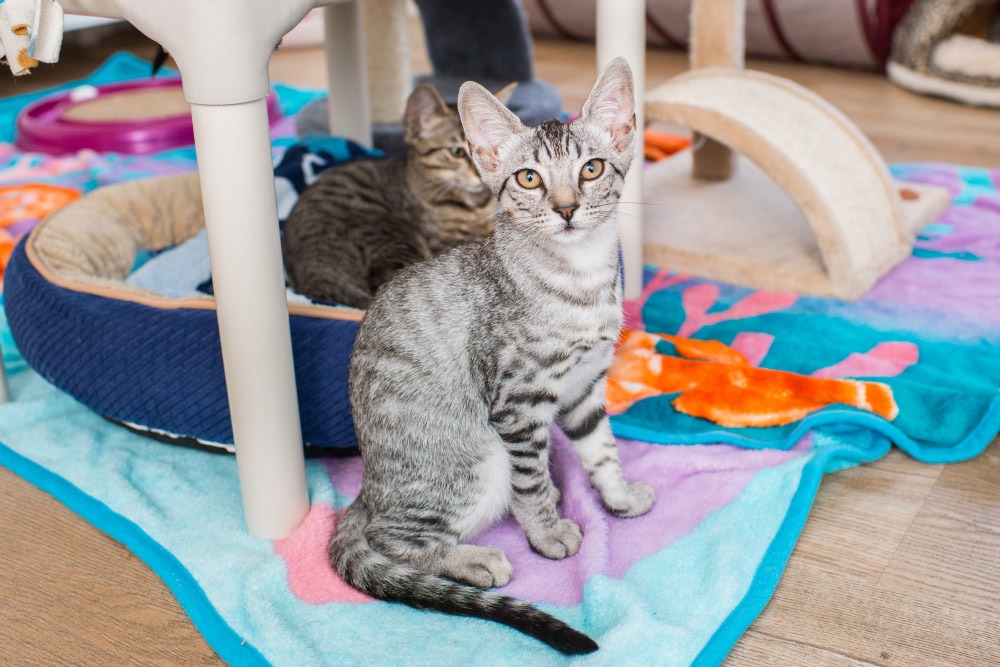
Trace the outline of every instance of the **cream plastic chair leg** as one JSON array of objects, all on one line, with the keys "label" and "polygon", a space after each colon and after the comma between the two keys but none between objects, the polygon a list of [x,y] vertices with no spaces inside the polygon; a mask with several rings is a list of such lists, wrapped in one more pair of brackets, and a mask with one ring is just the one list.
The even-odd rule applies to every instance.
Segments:
[{"label": "cream plastic chair leg", "polygon": [[272,539],[288,536],[308,512],[308,499],[277,218],[265,99],[245,103],[223,106],[191,104],[226,379],[246,521],[250,533]]},{"label": "cream plastic chair leg", "polygon": [[362,8],[359,0],[351,0],[343,3],[329,5],[324,9],[325,27],[325,47],[329,96],[328,105],[330,134],[347,138],[366,146],[372,145],[372,135],[369,91],[367,83],[367,69]]},{"label": "cream plastic chair leg", "polygon": [[185,97],[191,103],[218,312],[219,327],[247,527],[252,534],[271,539],[288,536],[308,512],[308,498],[277,223],[277,214],[265,99],[269,89],[267,66],[274,45],[314,6],[314,0],[172,0],[114,0],[122,15],[172,54],[183,76]]},{"label": "cream plastic chair leg", "polygon": [[636,125],[638,132],[635,158],[626,180],[618,210],[624,270],[624,289],[626,298],[638,298],[642,290],[643,254],[643,183],[644,147],[643,143],[644,113],[646,0],[597,0],[596,40],[598,68],[602,69],[617,56],[624,57],[630,66],[634,75]]}]

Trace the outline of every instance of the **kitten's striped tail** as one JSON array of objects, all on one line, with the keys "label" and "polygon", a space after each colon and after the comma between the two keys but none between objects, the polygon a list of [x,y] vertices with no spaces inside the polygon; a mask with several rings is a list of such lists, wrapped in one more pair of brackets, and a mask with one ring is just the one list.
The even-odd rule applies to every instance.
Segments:
[{"label": "kitten's striped tail", "polygon": [[346,582],[374,598],[453,615],[474,617],[499,622],[543,642],[563,654],[572,655],[592,653],[599,648],[595,641],[554,617],[521,600],[424,573],[390,560],[370,547],[361,529],[350,530],[342,519],[330,547],[330,560],[335,569]]}]

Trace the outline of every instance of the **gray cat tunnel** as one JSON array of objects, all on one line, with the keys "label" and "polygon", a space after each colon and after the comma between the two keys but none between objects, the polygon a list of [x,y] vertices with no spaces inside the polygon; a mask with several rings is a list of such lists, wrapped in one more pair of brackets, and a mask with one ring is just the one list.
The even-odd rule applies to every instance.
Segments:
[{"label": "gray cat tunnel", "polygon": [[646,93],[646,120],[685,125],[696,132],[695,150],[653,165],[644,172],[646,259],[667,268],[749,287],[847,299],[859,298],[885,273],[911,254],[914,235],[947,207],[950,197],[942,188],[894,182],[879,152],[849,119],[822,98],[787,79],[743,69],[742,34],[743,2],[696,2],[692,14],[692,63],[696,68]]}]

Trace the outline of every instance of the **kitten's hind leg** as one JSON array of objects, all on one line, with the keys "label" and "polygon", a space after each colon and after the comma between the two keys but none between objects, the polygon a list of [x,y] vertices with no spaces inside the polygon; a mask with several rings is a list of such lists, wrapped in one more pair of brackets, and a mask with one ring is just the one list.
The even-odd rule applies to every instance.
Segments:
[{"label": "kitten's hind leg", "polygon": [[293,289],[298,293],[315,300],[363,309],[367,308],[373,296],[373,292],[353,277],[345,273],[334,275],[329,272],[310,275],[292,282]]},{"label": "kitten's hind leg", "polygon": [[585,396],[563,409],[557,419],[573,444],[594,488],[599,492],[606,507],[612,514],[622,517],[632,517],[644,514],[652,508],[655,496],[652,486],[642,482],[629,482],[625,480],[621,467],[618,451],[606,412],[604,399],[606,381],[603,375]]},{"label": "kitten's hind leg", "polygon": [[461,582],[484,588],[499,587],[509,582],[512,574],[512,567],[503,552],[499,549],[457,543],[457,534],[443,528],[443,522],[431,520],[426,515],[416,520],[404,514],[399,518],[374,517],[369,523],[365,531],[367,541],[373,549],[393,561],[406,564],[420,571],[449,578]]},{"label": "kitten's hind leg", "polygon": [[327,297],[322,300],[363,310],[368,308],[374,294],[363,286],[354,284],[343,284],[338,286],[329,292]]},{"label": "kitten's hind leg", "polygon": [[368,286],[362,274],[365,261],[358,248],[353,248],[348,244],[333,244],[324,239],[295,238],[292,230],[286,230],[284,261],[290,286],[299,294],[319,301],[340,304],[363,309],[367,307],[374,293]]},{"label": "kitten's hind leg", "polygon": [[500,587],[509,583],[512,573],[512,567],[504,553],[501,549],[463,544],[457,544],[445,553],[437,574],[461,582],[484,588]]},{"label": "kitten's hind leg", "polygon": [[430,258],[432,254],[425,241],[420,238],[414,238],[406,242],[399,241],[389,242],[372,249],[368,264],[367,284],[372,294],[376,293],[380,286],[392,279],[399,271],[409,266]]}]

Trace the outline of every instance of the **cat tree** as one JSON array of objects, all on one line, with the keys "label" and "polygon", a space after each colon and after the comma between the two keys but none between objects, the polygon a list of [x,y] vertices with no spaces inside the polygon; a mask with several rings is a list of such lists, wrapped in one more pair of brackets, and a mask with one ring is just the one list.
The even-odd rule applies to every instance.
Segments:
[{"label": "cat tree", "polygon": [[820,97],[787,79],[743,69],[745,0],[695,0],[692,11],[691,70],[646,93],[646,119],[683,124],[696,132],[695,151],[654,165],[645,171],[646,260],[680,271],[750,287],[848,299],[860,298],[884,274],[910,254],[915,233],[945,209],[950,197],[942,188],[894,183],[878,151],[849,119]]}]

